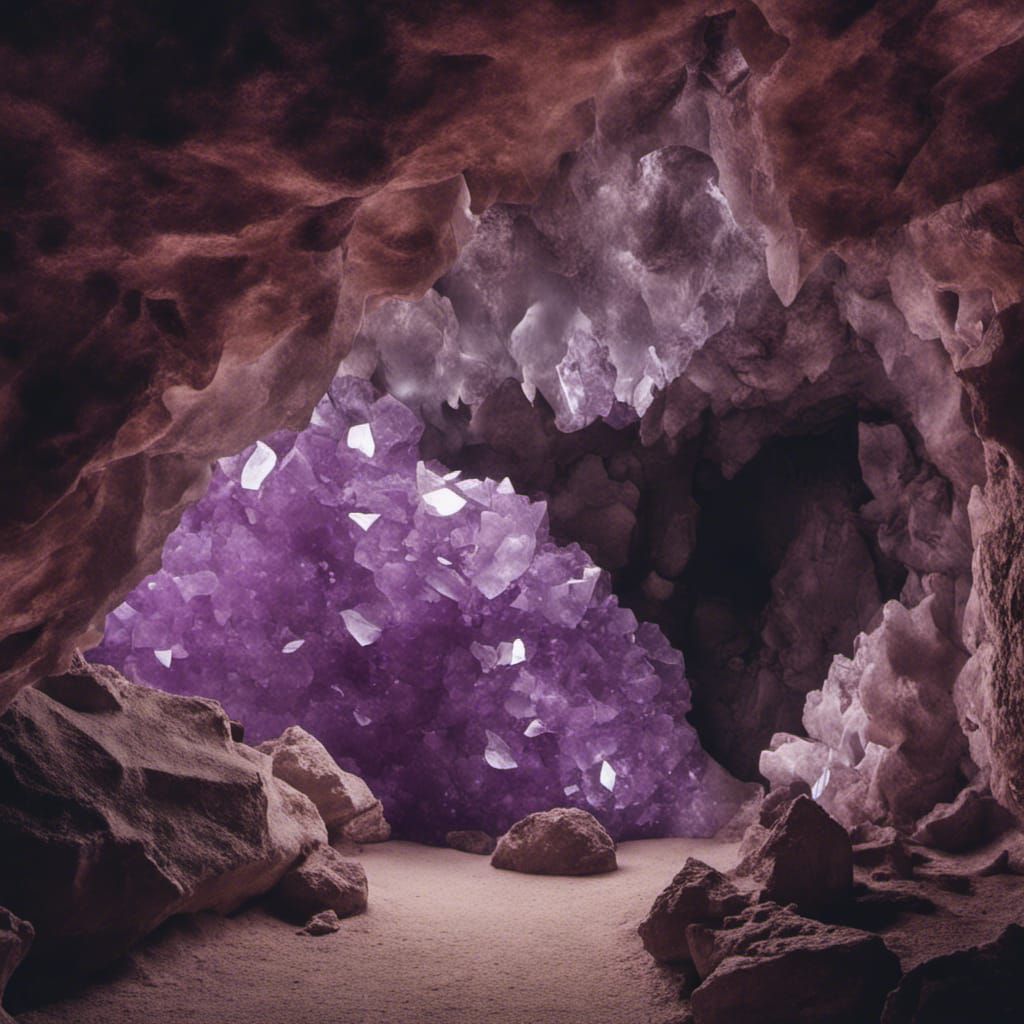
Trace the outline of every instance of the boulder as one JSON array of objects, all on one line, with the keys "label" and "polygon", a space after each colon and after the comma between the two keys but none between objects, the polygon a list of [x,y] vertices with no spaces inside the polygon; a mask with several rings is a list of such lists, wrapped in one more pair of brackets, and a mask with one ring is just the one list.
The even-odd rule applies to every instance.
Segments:
[{"label": "boulder", "polygon": [[299,922],[306,921],[328,909],[341,918],[362,912],[367,907],[368,887],[366,875],[361,865],[344,857],[330,846],[324,845],[315,849],[302,861],[294,866],[284,875],[271,894],[271,902],[275,910],[285,918]]},{"label": "boulder", "polygon": [[[5,908],[0,907],[0,998],[1,998],[12,975],[25,957],[32,943],[35,934],[32,925],[20,919]],[[13,1020],[0,1007],[0,1022]]]},{"label": "boulder", "polygon": [[617,868],[614,842],[594,816],[578,808],[556,808],[551,810],[532,814],[516,823],[498,841],[491,863],[496,868],[534,874],[582,876],[608,872]]},{"label": "boulder", "polygon": [[447,846],[453,849],[472,854],[488,856],[494,852],[496,845],[496,840],[488,833],[478,830],[454,830],[447,833],[445,839]]},{"label": "boulder", "polygon": [[776,822],[759,848],[748,855],[735,870],[737,876],[749,876],[762,883],[764,899],[784,904],[795,903],[802,911],[817,912],[832,907],[848,898],[853,885],[853,862],[852,845],[847,831],[816,803],[806,796],[799,796]]},{"label": "boulder", "polygon": [[344,838],[363,843],[383,841],[390,837],[390,828],[384,818],[382,806],[361,778],[340,768],[320,741],[299,726],[291,726],[277,738],[260,744],[257,749],[271,757],[274,775],[306,795],[316,805],[332,839]]},{"label": "boulder", "polygon": [[935,849],[952,853],[961,853],[980,847],[1014,826],[1014,818],[990,796],[969,788],[961,791],[953,802],[936,805],[932,811],[919,820],[912,837],[914,842]]},{"label": "boulder", "polygon": [[[69,982],[108,963],[172,915],[205,910],[227,913],[272,888],[295,861],[327,837],[323,823],[309,799],[273,776],[268,758],[231,740],[229,718],[215,701],[171,695],[131,684],[110,669],[80,663],[72,677],[24,690],[0,719],[0,903],[33,923],[37,938],[14,984],[31,989],[38,982],[51,989],[53,977]],[[116,694],[117,707],[96,697],[101,691]]]},{"label": "boulder", "polygon": [[1024,986],[1020,983],[1024,970],[1024,928],[1013,923],[992,943],[933,958],[910,970],[886,1002],[881,1024],[961,1024],[970,1020],[989,1024],[1017,1024],[1024,1019]]},{"label": "boulder", "polygon": [[340,931],[341,920],[334,910],[326,910],[312,916],[299,933],[315,937],[320,937]]},{"label": "boulder", "polygon": [[691,995],[695,1024],[865,1024],[878,1019],[887,994],[900,979],[899,961],[878,936],[847,927],[823,924],[799,916],[791,910],[767,902],[726,920],[723,929],[715,930],[699,924],[688,927],[688,937],[702,982]]},{"label": "boulder", "polygon": [[646,951],[661,963],[682,963],[692,959],[686,935],[687,926],[694,923],[720,924],[725,917],[737,914],[749,904],[749,897],[743,894],[722,874],[708,865],[694,858],[689,858],[683,867],[656,899],[647,917],[637,928]]}]

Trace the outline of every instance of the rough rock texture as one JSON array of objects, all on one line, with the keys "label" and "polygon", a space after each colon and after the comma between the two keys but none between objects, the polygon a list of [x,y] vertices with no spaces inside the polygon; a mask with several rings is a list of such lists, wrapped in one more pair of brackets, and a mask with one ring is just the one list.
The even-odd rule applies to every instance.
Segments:
[{"label": "rough rock texture", "polygon": [[745,857],[735,870],[738,876],[750,876],[763,885],[763,898],[783,905],[796,904],[801,911],[820,912],[849,898],[853,883],[853,862],[852,845],[847,831],[816,803],[807,796],[798,796],[777,821],[757,848]]},{"label": "rough rock texture", "polygon": [[967,851],[984,845],[1014,825],[1013,818],[993,798],[974,789],[969,788],[962,791],[952,803],[938,805],[918,822],[912,837],[914,842],[943,851],[955,853]]},{"label": "rough rock texture", "polygon": [[[118,707],[79,712],[37,689],[25,690],[0,719],[0,902],[33,923],[37,937],[16,982],[70,980],[103,966],[174,914],[211,910],[226,913],[273,887],[288,868],[309,849],[327,838],[323,823],[310,800],[273,776],[269,758],[231,740],[227,716],[214,701],[169,695],[130,684],[111,670],[77,663],[75,670],[82,684],[75,694],[106,691]],[[42,688],[59,694],[67,684],[62,681]]]},{"label": "rough rock texture", "polygon": [[694,959],[703,981],[691,996],[695,1024],[864,1024],[878,1019],[887,994],[900,978],[899,962],[880,937],[846,927],[821,924],[769,903],[759,905],[725,922],[725,929],[715,931],[700,925],[691,926],[688,933]]},{"label": "rough rock texture", "polygon": [[[3,996],[11,976],[25,958],[33,941],[35,932],[31,924],[17,917],[5,908],[0,907],[0,1000]],[[0,1006],[0,1021],[13,1021]]]},{"label": "rough rock texture", "polygon": [[[327,10],[317,3],[262,3],[252,11],[200,8],[189,12],[111,1],[66,15],[46,6],[13,13],[4,34],[0,84],[5,158],[0,269],[3,274],[3,506],[3,700],[25,682],[54,670],[84,629],[100,632],[103,614],[154,564],[164,537],[206,484],[209,462],[287,423],[304,423],[347,349],[366,301],[421,294],[455,257],[468,206],[532,198],[561,153],[581,142],[593,124],[592,99],[618,68],[635,82],[661,46],[678,47],[700,15],[653,3],[613,5],[602,18],[555,3],[491,14],[465,2],[436,15],[387,3]],[[91,38],[91,56],[83,60],[79,42]]]},{"label": "rough rock texture", "polygon": [[537,812],[517,822],[499,839],[490,863],[497,868],[535,874],[583,876],[616,870],[615,844],[596,818],[579,808],[555,808],[549,811]]},{"label": "rough rock texture", "polygon": [[332,838],[348,836],[347,828],[353,825],[362,842],[385,841],[391,833],[382,815],[381,805],[361,778],[341,769],[321,743],[299,726],[291,726],[277,738],[260,744],[257,749],[271,758],[273,774],[310,798],[317,808]]},{"label": "rough rock texture", "polygon": [[749,904],[749,897],[741,892],[722,874],[699,860],[690,857],[684,866],[656,899],[648,915],[637,930],[647,952],[661,963],[682,963],[692,959],[687,939],[687,926],[696,923],[717,926],[727,917],[737,914]]},{"label": "rough rock texture", "polygon": [[337,837],[358,844],[385,842],[391,837],[391,827],[384,814],[383,806],[380,801],[375,801],[373,805],[353,818],[340,829]]},{"label": "rough rock texture", "polygon": [[338,932],[341,927],[341,921],[337,914],[334,910],[326,910],[312,916],[303,928],[301,933],[316,937],[320,937]]},{"label": "rough rock texture", "polygon": [[[163,569],[138,587],[112,615],[97,659],[113,661],[139,682],[219,698],[258,740],[299,722],[318,736],[343,767],[365,779],[402,836],[439,843],[447,830],[469,820],[496,834],[534,809],[565,804],[591,808],[615,835],[713,834],[750,792],[711,763],[685,717],[690,701],[682,657],[651,622],[642,624],[611,595],[608,579],[577,546],[558,547],[548,535],[546,505],[515,493],[509,481],[466,477],[418,457],[422,425],[408,408],[361,380],[338,376],[304,433],[281,435],[221,465],[207,496],[190,511],[165,548]],[[288,779],[306,790],[318,773],[334,778],[330,756],[294,735],[281,749]],[[374,823],[369,817],[344,827],[357,841]],[[358,807],[371,798],[363,786]]]},{"label": "rough rock texture", "polygon": [[340,919],[366,910],[368,898],[368,886],[365,872],[360,864],[344,857],[332,847],[323,844],[310,852],[303,860],[289,868],[272,891],[270,897],[272,905],[283,916],[297,922],[306,921],[324,911],[333,911]]},{"label": "rough rock texture", "polygon": [[[693,438],[730,479],[774,436],[820,431],[840,408],[856,418],[873,536],[860,537],[843,501],[800,523],[751,612],[733,600],[705,602],[697,625],[714,625],[705,721],[756,720],[748,735],[727,736],[721,746],[751,771],[764,732],[798,733],[800,706],[822,659],[867,634],[875,544],[906,576],[884,571],[878,598],[945,604],[937,629],[966,661],[951,698],[972,759],[961,764],[900,738],[901,715],[875,714],[885,741],[848,764],[849,815],[916,819],[982,769],[997,799],[1024,812],[1024,707],[1020,616],[1024,444],[1020,427],[1022,252],[1021,59],[1024,17],[1015,1],[821,4],[818,0],[668,0],[662,3],[452,5],[410,15],[395,4],[337,8],[265,1],[252,11],[202,9],[195,17],[109,0],[63,17],[38,4],[13,14],[0,54],[4,164],[0,245],[0,403],[2,699],[65,662],[77,637],[98,638],[102,618],[148,569],[180,513],[203,489],[210,461],[284,424],[301,427],[359,326],[388,297],[417,298],[466,255],[429,307],[417,380],[460,382],[444,401],[473,397],[472,354],[484,382],[509,370],[568,427],[605,408],[614,422],[643,407],[642,433],[685,447]],[[689,557],[697,524],[688,488],[646,507],[622,461],[615,467],[588,462],[570,477],[591,483],[565,501],[565,521],[619,563],[650,516],[652,565],[636,587],[658,608]],[[543,258],[504,287],[477,287],[467,267],[503,252],[515,271],[527,250]],[[941,688],[912,677],[899,693],[934,703],[925,732],[929,744],[949,721]],[[389,379],[405,380],[384,313],[371,327]],[[833,563],[854,578],[848,603],[831,583]],[[975,588],[964,560],[969,497]],[[494,214],[472,250],[474,219],[492,205]],[[593,238],[587,247],[561,229],[568,221]],[[475,344],[455,344],[449,311]],[[541,199],[519,223],[509,207]],[[823,542],[834,530],[848,540],[837,552]]]},{"label": "rough rock texture", "polygon": [[965,1021],[984,1021],[988,1024],[1014,1024],[1024,1018],[1024,989],[1021,985],[1021,976],[1024,969],[1024,927],[1011,924],[995,942],[931,959],[909,971],[886,1002],[881,1024],[960,1024]]},{"label": "rough rock texture", "polygon": [[485,832],[477,830],[454,830],[448,832],[445,837],[446,845],[453,849],[472,854],[489,856],[495,851],[496,841],[494,837]]}]

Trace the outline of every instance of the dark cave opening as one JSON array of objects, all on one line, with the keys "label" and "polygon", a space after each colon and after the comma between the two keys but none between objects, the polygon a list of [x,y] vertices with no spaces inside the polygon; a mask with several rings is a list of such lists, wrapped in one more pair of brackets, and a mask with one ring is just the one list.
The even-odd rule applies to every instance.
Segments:
[{"label": "dark cave opening", "polygon": [[422,453],[473,475],[510,478],[518,491],[548,500],[552,531],[561,544],[577,543],[611,575],[616,596],[642,620],[656,623],[684,657],[694,699],[689,717],[707,751],[739,779],[759,780],[758,758],[777,731],[805,735],[801,719],[806,694],[821,686],[834,655],[851,656],[856,635],[875,625],[883,602],[899,596],[908,575],[905,567],[879,550],[875,528],[859,512],[873,498],[863,479],[857,448],[861,419],[882,420],[885,414],[841,406],[804,419],[797,433],[773,437],[731,478],[714,458],[707,432],[681,444],[643,443],[641,422],[617,428],[600,421],[574,433],[559,432],[542,395],[529,404],[516,381],[508,381],[473,417],[448,410],[442,427],[427,428]]}]

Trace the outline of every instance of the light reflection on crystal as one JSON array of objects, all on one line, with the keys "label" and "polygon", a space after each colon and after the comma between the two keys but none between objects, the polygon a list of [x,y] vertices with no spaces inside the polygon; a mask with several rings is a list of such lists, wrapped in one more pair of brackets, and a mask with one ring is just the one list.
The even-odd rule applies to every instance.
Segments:
[{"label": "light reflection on crystal", "polygon": [[276,465],[277,455],[271,448],[262,441],[258,441],[254,450],[243,467],[240,480],[241,487],[248,490],[258,490],[266,478]]},{"label": "light reflection on crystal", "polygon": [[[446,479],[445,467],[418,460],[421,421],[407,407],[352,378],[337,378],[306,432],[269,438],[278,466],[256,493],[239,485],[252,451],[222,461],[206,497],[187,512],[165,548],[163,569],[140,585],[108,620],[106,638],[93,657],[114,664],[139,682],[220,699],[256,742],[297,722],[318,735],[346,768],[362,774],[382,800],[398,835],[432,840],[467,824],[499,833],[528,812],[569,802],[594,812],[615,836],[712,833],[732,811],[685,716],[690,702],[681,657],[653,624],[639,624],[612,596],[608,579],[578,546],[558,547],[548,536],[545,505],[517,494],[507,480]],[[442,489],[460,502],[448,515],[435,515],[423,496]],[[365,530],[357,515],[379,515]]]}]

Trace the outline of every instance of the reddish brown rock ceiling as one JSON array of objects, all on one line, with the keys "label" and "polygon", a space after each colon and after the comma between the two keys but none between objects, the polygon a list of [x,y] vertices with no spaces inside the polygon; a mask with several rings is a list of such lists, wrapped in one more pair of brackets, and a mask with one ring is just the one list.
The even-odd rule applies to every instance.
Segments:
[{"label": "reddish brown rock ceiling", "polygon": [[[55,664],[156,560],[164,537],[205,484],[208,462],[284,424],[300,426],[348,347],[366,302],[419,295],[451,264],[460,243],[465,209],[533,198],[562,154],[591,132],[595,97],[601,97],[605,133],[636,133],[692,65],[719,95],[708,107],[720,184],[741,222],[764,239],[773,286],[788,303],[828,249],[841,255],[865,289],[889,295],[916,334],[941,340],[967,381],[981,431],[1019,458],[1019,428],[1012,401],[1023,268],[1023,11],[1014,0],[819,3],[815,0],[573,4],[434,5],[411,13],[397,4],[344,5],[305,3],[132,5],[112,2],[84,7],[41,3],[6,21],[0,59],[3,230],[0,234],[0,581],[0,701]],[[989,489],[980,606],[989,625],[995,736],[1015,736],[1019,620],[1013,570],[996,570],[1012,534],[1016,470],[1003,463],[1007,481]],[[1007,748],[1006,765],[1024,763],[1024,752]]]}]

